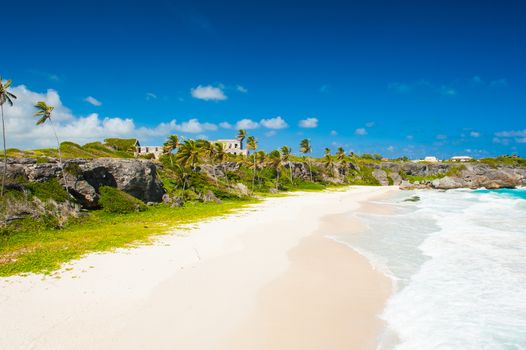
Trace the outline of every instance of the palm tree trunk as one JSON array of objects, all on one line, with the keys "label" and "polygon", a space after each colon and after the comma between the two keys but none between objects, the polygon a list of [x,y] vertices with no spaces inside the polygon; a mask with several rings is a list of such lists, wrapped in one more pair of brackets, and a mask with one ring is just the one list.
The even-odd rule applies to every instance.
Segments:
[{"label": "palm tree trunk", "polygon": [[254,191],[255,182],[256,170],[256,162],[255,153],[254,155],[254,162],[253,167],[254,165],[253,172],[252,187],[252,191]]},{"label": "palm tree trunk", "polygon": [[312,183],[313,181],[312,170],[310,162],[308,162],[310,177]]},{"label": "palm tree trunk", "polygon": [[292,185],[294,184],[293,179],[293,173],[292,166],[292,162],[289,162],[289,168],[290,176],[290,180]]},{"label": "palm tree trunk", "polygon": [[68,190],[68,186],[67,181],[65,175],[62,159],[62,156],[60,146],[60,142],[54,126],[53,120],[50,117],[49,119],[57,142],[59,161],[59,166],[61,170],[64,183],[67,192],[69,192]]},{"label": "palm tree trunk", "polygon": [[3,104],[1,104],[0,107],[1,111],[3,140],[4,161],[4,167],[2,176],[1,195],[3,198],[4,192],[5,184],[7,172],[7,158],[6,137],[5,130],[4,115]]}]

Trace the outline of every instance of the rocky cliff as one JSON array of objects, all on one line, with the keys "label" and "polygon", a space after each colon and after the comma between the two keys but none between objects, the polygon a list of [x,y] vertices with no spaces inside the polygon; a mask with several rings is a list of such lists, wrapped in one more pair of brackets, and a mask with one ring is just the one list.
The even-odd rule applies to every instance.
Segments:
[{"label": "rocky cliff", "polygon": [[430,164],[405,162],[407,163],[396,163],[386,162],[378,165],[371,165],[376,168],[372,175],[383,185],[387,184],[389,177],[394,185],[400,185],[402,189],[423,188],[443,189],[466,188],[474,189],[483,187],[488,189],[511,188],[522,186],[526,186],[526,167],[514,165],[493,165],[473,162],[473,163],[454,164],[448,163],[436,163]]},{"label": "rocky cliff", "polygon": [[108,186],[115,187],[145,202],[160,202],[165,191],[157,175],[157,165],[150,161],[130,159],[103,158],[90,160],[82,159],[65,159],[64,164],[64,176],[60,176],[60,166],[56,159],[50,159],[46,162],[38,162],[34,159],[26,158],[10,158],[8,162],[8,182],[13,185],[27,182],[44,182],[56,177],[62,186],[67,188],[70,192],[84,208],[91,209],[98,207],[98,191],[101,186]]}]

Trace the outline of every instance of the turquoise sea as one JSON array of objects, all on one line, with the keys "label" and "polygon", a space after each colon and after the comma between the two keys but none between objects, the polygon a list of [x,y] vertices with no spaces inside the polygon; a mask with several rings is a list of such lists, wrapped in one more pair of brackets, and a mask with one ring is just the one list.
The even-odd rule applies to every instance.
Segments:
[{"label": "turquoise sea", "polygon": [[395,291],[381,316],[386,322],[387,328],[379,342],[379,349],[414,350],[454,349],[493,350],[526,349],[526,189],[505,190],[404,191],[380,203],[392,209],[392,215],[356,214],[368,224],[368,231],[361,234],[345,237],[345,241],[366,257],[393,280]]}]

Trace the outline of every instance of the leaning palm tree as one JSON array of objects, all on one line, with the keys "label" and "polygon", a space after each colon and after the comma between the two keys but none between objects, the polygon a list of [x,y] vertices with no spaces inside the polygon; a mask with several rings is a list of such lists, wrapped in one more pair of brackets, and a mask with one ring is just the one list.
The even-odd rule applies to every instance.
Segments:
[{"label": "leaning palm tree", "polygon": [[338,161],[342,161],[343,160],[345,156],[345,152],[343,148],[341,147],[339,147],[336,153],[336,156]]},{"label": "leaning palm tree", "polygon": [[[224,149],[224,145],[218,142],[213,144],[215,148],[215,152],[214,161],[215,161],[220,164],[224,163],[226,160],[228,155],[227,154]],[[227,183],[229,183],[229,181],[225,170],[224,173]]]},{"label": "leaning palm tree", "polygon": [[267,161],[267,156],[265,152],[263,151],[259,151],[254,154],[254,155],[256,163],[256,176],[258,179],[258,183],[262,184],[261,183],[261,179],[259,175],[258,177],[257,170],[258,167],[262,169],[265,165]]},{"label": "leaning palm tree", "polygon": [[170,135],[166,141],[165,141],[163,149],[168,156],[169,156],[172,167],[173,167],[173,162],[172,155],[173,151],[179,147],[179,137],[176,135]]},{"label": "leaning palm tree", "polygon": [[217,182],[217,178],[215,168],[215,161],[216,157],[217,149],[214,143],[212,143],[207,140],[199,140],[198,143],[204,157],[208,159],[210,162],[212,166],[212,170],[215,181]]},{"label": "leaning palm tree", "polygon": [[334,165],[335,165],[333,156],[329,154],[326,154],[324,157],[324,165],[326,169],[327,170],[331,172],[334,177]]},{"label": "leaning palm tree", "polygon": [[281,152],[279,150],[275,150],[270,153],[268,158],[269,160],[269,164],[276,172],[276,189],[278,189],[279,185],[280,176],[282,167],[283,167],[283,160]]},{"label": "leaning palm tree", "polygon": [[281,149],[282,156],[283,162],[288,164],[289,166],[289,172],[291,184],[293,184],[293,173],[292,164],[290,161],[290,156],[292,151],[290,147],[286,146],[283,146]]},{"label": "leaning palm tree", "polygon": [[240,142],[240,149],[243,149],[243,142],[247,136],[247,133],[245,129],[239,129],[238,132],[237,138]]},{"label": "leaning palm tree", "polygon": [[311,182],[313,181],[311,165],[306,155],[312,153],[312,147],[309,139],[303,139],[300,143],[300,154],[301,152],[304,156],[303,155],[304,160],[308,165],[309,166],[309,170]]},{"label": "leaning palm tree", "polygon": [[191,168],[189,169],[195,170],[196,165],[201,162],[201,150],[198,143],[194,140],[188,140],[181,144],[176,155],[176,162],[180,165],[186,168]]},{"label": "leaning palm tree", "polygon": [[63,165],[60,142],[52,119],[52,114],[54,107],[46,104],[44,101],[40,101],[34,106],[39,110],[33,115],[39,118],[36,123],[38,125],[42,125],[49,121],[55,137],[57,143],[57,147],[59,159],[59,165],[61,170],[64,183],[67,190],[68,186],[65,175]]},{"label": "leaning palm tree", "polygon": [[0,77],[0,104],[2,124],[3,147],[4,153],[4,166],[2,178],[1,192],[1,196],[3,197],[6,178],[7,172],[7,157],[6,136],[4,118],[4,111],[3,107],[4,103],[8,103],[11,106],[13,106],[13,101],[17,96],[6,90],[11,86],[12,82],[11,80],[7,80],[4,84],[1,75]]},{"label": "leaning palm tree", "polygon": [[[257,141],[254,136],[249,136],[247,140],[247,148],[250,152],[250,150],[255,151],[257,148]],[[253,158],[253,172],[252,187],[252,191],[254,190],[256,167],[256,158],[255,153],[252,158]]]}]

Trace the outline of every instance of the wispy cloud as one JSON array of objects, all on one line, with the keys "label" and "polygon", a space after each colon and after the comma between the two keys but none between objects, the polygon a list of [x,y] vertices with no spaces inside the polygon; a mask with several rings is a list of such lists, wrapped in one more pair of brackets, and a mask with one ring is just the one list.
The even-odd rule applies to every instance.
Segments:
[{"label": "wispy cloud", "polygon": [[157,99],[158,97],[157,95],[151,92],[147,92],[149,93],[146,93],[146,100],[151,101],[149,100]]},{"label": "wispy cloud", "polygon": [[331,137],[332,136],[337,136],[338,135],[337,131],[333,130],[330,132]]},{"label": "wispy cloud", "polygon": [[194,98],[207,101],[217,101],[226,100],[227,98],[221,86],[215,87],[211,85],[202,86],[201,84],[196,87],[191,89],[191,94]]},{"label": "wispy cloud", "polygon": [[84,101],[89,103],[90,104],[94,106],[100,106],[103,104],[100,101],[95,98],[91,96],[89,96],[85,98]]},{"label": "wispy cloud", "polygon": [[368,134],[367,130],[364,128],[358,128],[355,130],[355,134],[360,136],[364,136]]},{"label": "wispy cloud", "polygon": [[241,93],[248,93],[248,89],[243,86],[239,85],[237,85],[236,88],[237,91]]},{"label": "wispy cloud", "polygon": [[226,129],[232,129],[233,127],[230,123],[226,122],[221,122],[220,124],[219,122],[219,127]]},{"label": "wispy cloud", "polygon": [[475,131],[471,131],[470,134],[471,137],[475,138],[479,138],[481,136],[480,132]]},{"label": "wispy cloud", "polygon": [[299,121],[299,127],[304,128],[316,128],[318,125],[318,119],[314,117],[310,117],[312,118],[307,118]]},{"label": "wispy cloud", "polygon": [[400,94],[407,94],[420,92],[421,93],[428,93],[439,94],[447,96],[453,96],[457,95],[457,90],[453,86],[444,84],[438,85],[426,80],[419,80],[419,81],[407,83],[403,83],[397,82],[389,84],[388,88],[393,91]]},{"label": "wispy cloud", "polygon": [[474,86],[486,87],[498,89],[499,88],[504,88],[508,87],[508,80],[503,78],[486,81],[479,76],[477,75],[470,79],[471,84]]}]

